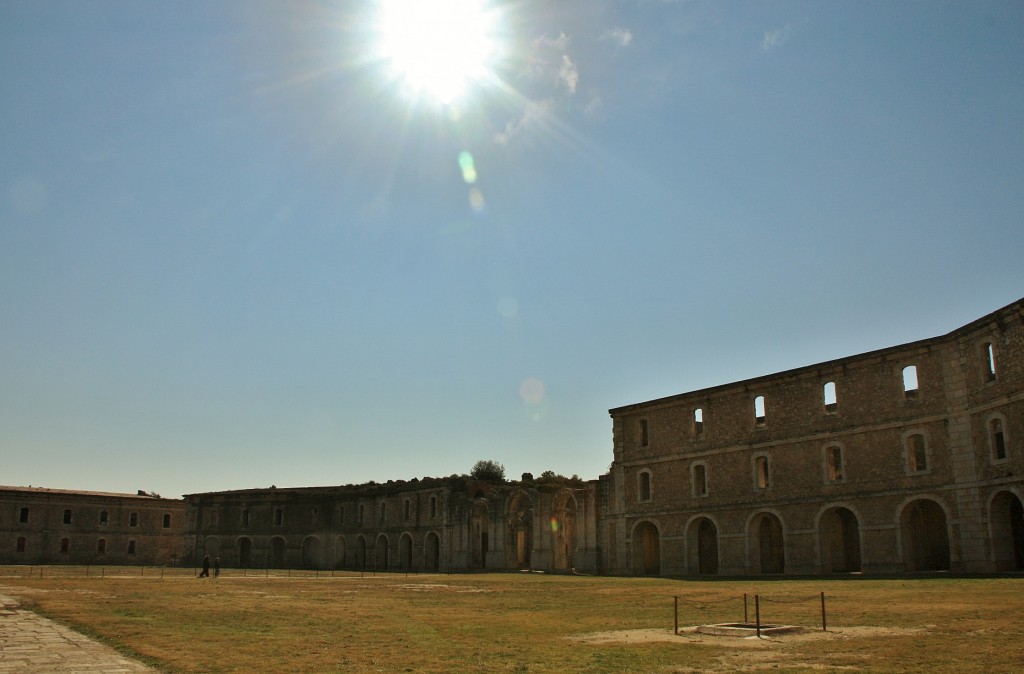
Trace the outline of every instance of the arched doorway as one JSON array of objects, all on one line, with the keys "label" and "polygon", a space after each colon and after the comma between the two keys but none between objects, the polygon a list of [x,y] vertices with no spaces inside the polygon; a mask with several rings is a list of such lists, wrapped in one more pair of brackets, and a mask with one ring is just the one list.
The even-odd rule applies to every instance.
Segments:
[{"label": "arched doorway", "polygon": [[271,538],[269,567],[277,569],[284,568],[285,562],[285,550],[286,548],[284,539],[279,537]]},{"label": "arched doorway", "polygon": [[573,568],[575,547],[577,503],[572,493],[564,489],[556,498],[553,504],[553,511],[551,516],[550,529],[552,534],[553,568],[557,570],[569,570]]},{"label": "arched doorway", "polygon": [[994,566],[996,571],[1024,570],[1024,507],[1019,497],[1011,491],[1001,491],[993,498],[989,509],[993,559]]},{"label": "arched doorway", "polygon": [[771,513],[760,513],[751,521],[749,533],[750,549],[752,554],[751,565],[751,570],[764,574],[784,574],[785,563],[784,538],[782,524],[778,517]]},{"label": "arched doorway", "polygon": [[660,575],[660,535],[657,527],[652,522],[642,522],[634,530],[633,537],[633,549],[634,571],[639,574],[646,575]]},{"label": "arched doorway", "polygon": [[366,568],[366,554],[367,546],[365,536],[359,535],[356,541],[355,559],[354,561],[356,568],[362,570]]},{"label": "arched doorway", "polygon": [[533,511],[532,504],[526,494],[520,493],[513,498],[509,506],[507,531],[508,535],[507,548],[514,556],[507,561],[510,568],[527,569],[531,568],[531,560],[533,545]]},{"label": "arched doorway", "polygon": [[387,570],[389,567],[389,561],[388,557],[389,551],[389,543],[386,535],[382,534],[378,536],[376,543],[375,558],[376,569],[381,570]]},{"label": "arched doorway", "polygon": [[905,570],[912,571],[927,571],[950,570],[950,551],[946,515],[941,506],[933,500],[921,499],[910,503],[905,507],[901,515],[901,530]]},{"label": "arched doorway", "polygon": [[412,570],[412,565],[413,543],[412,538],[408,533],[404,533],[400,538],[399,543],[399,568],[407,571]]},{"label": "arched doorway", "polygon": [[320,539],[314,536],[310,536],[303,540],[302,555],[302,563],[304,568],[311,569],[317,569],[321,568],[322,560],[322,548]]},{"label": "arched doorway", "polygon": [[847,508],[835,507],[822,514],[819,523],[819,534],[822,569],[823,573],[842,573],[859,572],[861,567],[859,525],[856,515]]},{"label": "arched doorway", "polygon": [[239,566],[243,568],[249,568],[252,564],[252,540],[246,537],[243,537],[238,540],[238,558]]},{"label": "arched doorway", "polygon": [[425,539],[424,546],[424,564],[427,571],[435,571],[439,570],[440,552],[440,544],[438,535],[434,532],[428,532]]},{"label": "arched doorway", "polygon": [[346,544],[344,536],[338,535],[335,541],[335,559],[334,568],[341,569],[345,567],[346,549]]},{"label": "arched doorway", "polygon": [[709,575],[717,574],[719,564],[718,549],[717,528],[713,521],[706,517],[700,517],[689,524],[687,537],[689,545],[688,564],[691,574],[695,571],[700,574]]}]

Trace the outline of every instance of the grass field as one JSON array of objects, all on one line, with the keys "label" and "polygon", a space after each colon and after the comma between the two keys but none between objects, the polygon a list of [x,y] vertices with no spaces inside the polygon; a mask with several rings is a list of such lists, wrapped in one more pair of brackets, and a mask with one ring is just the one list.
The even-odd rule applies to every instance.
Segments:
[{"label": "grass field", "polygon": [[[145,575],[111,568],[64,575],[43,566],[42,576],[0,575],[0,592],[18,597],[32,609],[76,627],[170,672],[722,672],[745,671],[1010,672],[1024,671],[1024,578],[975,579],[931,578],[893,580],[857,579],[786,580],[776,579],[706,581],[515,574],[447,575],[354,574],[270,576],[228,570],[218,579],[201,579],[149,569]],[[685,628],[700,624],[743,620],[743,595],[747,593],[749,618],[754,619],[754,594],[759,595],[762,623],[805,625],[805,633],[768,639],[719,637],[697,634]],[[827,631],[821,631],[821,592],[826,598]],[[674,634],[674,605],[678,595],[680,634]]]}]

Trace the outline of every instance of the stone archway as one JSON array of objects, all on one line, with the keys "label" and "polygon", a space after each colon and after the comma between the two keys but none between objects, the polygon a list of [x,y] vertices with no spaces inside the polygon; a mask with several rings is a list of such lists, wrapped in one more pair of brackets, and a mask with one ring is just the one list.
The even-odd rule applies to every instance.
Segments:
[{"label": "stone archway", "polygon": [[1003,571],[1024,570],[1024,505],[1015,493],[1008,491],[1001,491],[992,499],[989,511],[994,571]]},{"label": "stone archway", "polygon": [[408,571],[412,569],[413,542],[411,535],[407,533],[403,533],[399,540],[399,560],[398,558],[399,569]]},{"label": "stone archway", "polygon": [[270,547],[269,567],[277,569],[284,568],[285,562],[285,553],[286,549],[285,540],[280,537],[271,538]]},{"label": "stone archway", "polygon": [[365,536],[359,535],[356,540],[355,561],[356,568],[363,570],[366,568],[367,557],[366,553],[367,547]]},{"label": "stone archway", "polygon": [[660,533],[656,525],[648,521],[639,524],[634,530],[632,538],[634,572],[638,575],[659,575],[661,571]]},{"label": "stone archway", "polygon": [[238,563],[241,568],[249,568],[252,564],[252,540],[246,537],[242,537],[237,541],[238,553]]},{"label": "stone archway", "polygon": [[950,550],[946,516],[944,510],[937,502],[927,499],[919,499],[904,506],[900,519],[904,566],[907,571],[937,571],[950,569]]},{"label": "stone archway", "polygon": [[346,542],[343,535],[338,535],[335,540],[334,559],[334,568],[341,569],[345,567],[346,555]]},{"label": "stone archway", "polygon": [[320,539],[314,536],[310,536],[304,539],[302,549],[302,564],[304,568],[311,569],[317,569],[321,568],[322,562],[322,547]]},{"label": "stone archway", "polygon": [[819,521],[819,535],[822,573],[848,573],[861,571],[861,561],[859,523],[855,514],[846,507],[834,507],[824,512]]},{"label": "stone archway", "polygon": [[507,562],[508,568],[525,569],[531,568],[533,545],[533,509],[529,497],[522,492],[514,496],[509,506],[507,527],[508,537],[506,548],[511,554]]},{"label": "stone archway", "polygon": [[381,534],[377,537],[375,552],[375,561],[376,569],[381,570],[387,570],[389,567],[389,542],[387,537],[385,534]]},{"label": "stone archway", "polygon": [[785,572],[785,560],[784,537],[782,523],[776,515],[767,512],[759,514],[751,520],[748,533],[751,555],[751,570],[763,574],[780,574]]},{"label": "stone archway", "polygon": [[718,537],[717,527],[713,521],[706,517],[700,517],[691,522],[687,531],[687,538],[689,546],[688,565],[691,573],[695,572],[704,575],[713,575],[718,573],[719,564]]},{"label": "stone archway", "polygon": [[434,532],[428,532],[425,538],[424,547],[424,565],[427,571],[438,571],[440,567],[440,543],[438,535]]},{"label": "stone archway", "polygon": [[577,503],[571,492],[565,490],[556,497],[553,506],[550,523],[550,528],[552,535],[553,569],[567,571],[572,569],[574,565],[574,558],[576,531]]}]

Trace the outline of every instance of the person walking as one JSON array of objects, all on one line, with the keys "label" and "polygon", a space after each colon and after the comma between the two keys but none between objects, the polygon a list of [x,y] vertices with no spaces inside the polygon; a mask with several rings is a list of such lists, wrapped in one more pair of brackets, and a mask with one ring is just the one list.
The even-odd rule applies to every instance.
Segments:
[{"label": "person walking", "polygon": [[216,557],[214,561],[214,575],[215,577],[219,577],[220,573],[220,561],[219,557]]},{"label": "person walking", "polygon": [[202,569],[201,573],[199,575],[200,578],[205,577],[209,577],[210,565],[210,559],[209,555],[206,555],[203,560]]}]

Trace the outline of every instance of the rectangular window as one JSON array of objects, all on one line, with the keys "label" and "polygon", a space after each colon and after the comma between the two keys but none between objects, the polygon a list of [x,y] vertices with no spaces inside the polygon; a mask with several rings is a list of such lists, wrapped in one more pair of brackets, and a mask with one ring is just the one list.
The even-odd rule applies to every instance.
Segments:
[{"label": "rectangular window", "polygon": [[283,526],[283,511],[280,507],[274,510],[274,526]]},{"label": "rectangular window", "polygon": [[138,513],[132,512],[129,517],[129,527],[138,527]]},{"label": "rectangular window", "polygon": [[765,396],[757,396],[754,401],[755,423],[756,426],[764,426],[766,421],[765,404]]},{"label": "rectangular window", "polygon": [[133,540],[129,540],[128,544],[127,555],[136,555],[136,542]]},{"label": "rectangular window", "polygon": [[824,409],[827,414],[832,414],[836,412],[837,408],[836,386],[834,382],[831,381],[824,384],[823,391]]},{"label": "rectangular window", "polygon": [[19,520],[20,523],[28,523],[29,519],[29,507],[23,507],[20,509]]},{"label": "rectangular window", "polygon": [[241,516],[241,523],[243,527],[249,527],[251,520],[250,509],[243,509]]},{"label": "rectangular window", "polygon": [[63,524],[72,524],[72,511],[69,509],[65,509],[63,515]]},{"label": "rectangular window", "polygon": [[409,499],[405,499],[403,505],[403,518],[406,522],[410,519],[411,509],[411,503]]},{"label": "rectangular window", "polygon": [[645,419],[641,419],[639,422],[640,446],[643,447],[647,447],[649,443],[648,421]]},{"label": "rectangular window", "polygon": [[994,354],[994,348],[992,343],[986,343],[983,347],[983,353],[986,363],[986,370],[985,377],[987,381],[994,381],[996,378],[996,366]]},{"label": "rectangular window", "polygon": [[755,460],[755,482],[757,489],[767,489],[770,484],[769,461],[768,456],[758,456]]},{"label": "rectangular window", "polygon": [[992,444],[993,456],[995,460],[1005,460],[1007,456],[1005,438],[1003,430],[1003,425],[1001,419],[992,419],[990,422],[990,429]]},{"label": "rectangular window", "polygon": [[644,471],[639,474],[639,501],[649,501],[651,498],[651,475],[649,471]]},{"label": "rectangular window", "polygon": [[704,428],[703,412],[702,408],[696,408],[694,411],[694,436],[698,438],[703,434]]},{"label": "rectangular window", "polygon": [[18,537],[16,545],[16,552],[20,553],[24,553],[26,549],[26,542],[27,542],[25,537]]},{"label": "rectangular window", "polygon": [[693,468],[693,486],[694,496],[707,496],[707,470],[705,465],[701,464],[696,464]]},{"label": "rectangular window", "polygon": [[437,512],[437,500],[436,496],[430,496],[430,517],[435,519]]},{"label": "rectangular window", "polygon": [[919,472],[927,470],[927,455],[925,439],[923,435],[919,434],[912,434],[907,439],[907,443],[909,466],[911,472]]},{"label": "rectangular window", "polygon": [[171,527],[171,515],[168,513],[164,513],[163,518],[162,527],[166,529]]},{"label": "rectangular window", "polygon": [[826,468],[829,482],[836,482],[844,479],[842,449],[838,446],[831,446],[826,449]]},{"label": "rectangular window", "polygon": [[97,554],[105,554],[106,548],[106,539],[99,539],[97,545]]},{"label": "rectangular window", "polygon": [[911,365],[904,368],[902,373],[904,396],[905,400],[912,400],[917,398],[919,390],[917,370],[916,365]]},{"label": "rectangular window", "polygon": [[103,526],[107,526],[109,519],[109,515],[108,511],[101,511],[99,514],[99,524]]}]

